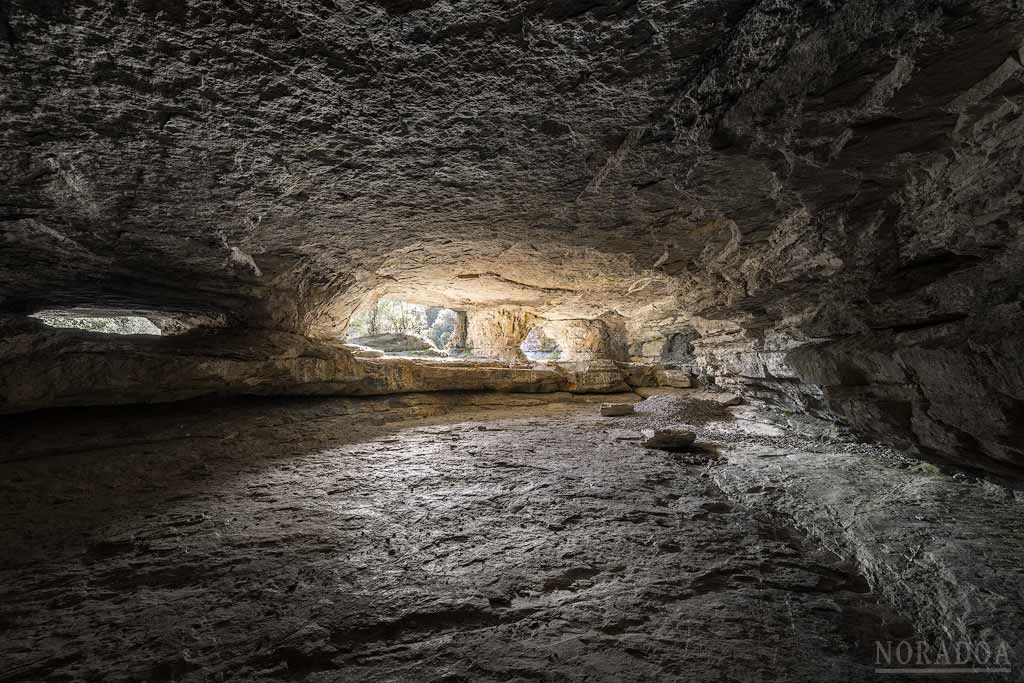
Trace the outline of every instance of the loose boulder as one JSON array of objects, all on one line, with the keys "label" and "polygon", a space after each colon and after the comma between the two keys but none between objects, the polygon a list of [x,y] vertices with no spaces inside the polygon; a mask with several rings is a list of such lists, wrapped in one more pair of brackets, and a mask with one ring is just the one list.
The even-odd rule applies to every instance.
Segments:
[{"label": "loose boulder", "polygon": [[658,385],[677,388],[688,388],[692,386],[690,374],[687,370],[667,369],[661,369],[657,371],[657,377]]},{"label": "loose boulder", "polygon": [[693,445],[696,439],[696,434],[690,431],[671,429],[661,429],[657,430],[644,430],[643,433],[645,439],[641,445],[646,448],[670,451],[684,451],[690,449]]},{"label": "loose boulder", "polygon": [[633,404],[627,403],[603,403],[600,408],[600,415],[607,417],[614,417],[631,415],[635,414],[635,409]]}]

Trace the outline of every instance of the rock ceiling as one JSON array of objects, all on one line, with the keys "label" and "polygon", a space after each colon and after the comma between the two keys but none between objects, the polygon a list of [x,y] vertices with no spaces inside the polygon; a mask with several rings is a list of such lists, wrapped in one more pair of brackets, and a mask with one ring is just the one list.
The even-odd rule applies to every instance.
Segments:
[{"label": "rock ceiling", "polygon": [[24,1],[7,9],[3,69],[3,267],[0,306],[12,311],[60,304],[229,313],[270,326],[330,328],[344,321],[353,302],[372,290],[460,305],[522,303],[561,318],[630,310],[662,297],[681,297],[694,313],[790,281],[850,272],[857,256],[899,233],[895,192],[912,178],[918,195],[928,195],[959,160],[947,151],[954,137],[974,134],[957,121],[971,107],[971,89],[994,73],[1017,81],[1019,30],[1000,3],[882,2],[285,2],[124,1],[111,4]]}]

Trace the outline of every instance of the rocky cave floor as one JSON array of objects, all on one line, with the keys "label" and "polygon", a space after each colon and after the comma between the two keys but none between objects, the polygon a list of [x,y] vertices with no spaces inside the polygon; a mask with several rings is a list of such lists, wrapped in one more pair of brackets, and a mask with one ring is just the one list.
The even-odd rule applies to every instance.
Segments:
[{"label": "rocky cave floor", "polygon": [[[5,421],[8,448],[0,477],[2,554],[0,562],[0,680],[597,681],[875,681],[875,641],[912,637],[911,625],[882,601],[854,568],[764,510],[752,499],[785,487],[764,485],[785,458],[812,463],[843,456],[821,470],[871,483],[870,471],[938,487],[990,521],[1019,508],[1019,502],[987,494],[981,484],[939,477],[883,448],[840,442],[750,420],[749,408],[726,412],[714,404],[669,395],[646,400],[637,416],[602,419],[592,401],[493,394],[486,398],[410,397],[361,400],[251,400],[46,412]],[[640,447],[639,428],[673,424],[696,428],[703,454],[684,456]],[[877,493],[875,507],[895,518],[910,486]],[[1009,563],[1019,556],[1020,533],[1009,521],[999,530]],[[1019,589],[1022,574],[995,568]],[[843,465],[866,462],[867,474]],[[834,486],[822,475],[815,487]]]}]

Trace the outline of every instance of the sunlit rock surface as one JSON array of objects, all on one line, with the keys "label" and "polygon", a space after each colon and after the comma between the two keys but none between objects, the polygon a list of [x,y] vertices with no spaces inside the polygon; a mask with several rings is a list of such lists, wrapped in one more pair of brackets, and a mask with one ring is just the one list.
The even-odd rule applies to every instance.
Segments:
[{"label": "sunlit rock surface", "polygon": [[521,348],[524,341],[537,321],[536,316],[520,308],[512,307],[499,307],[480,311],[469,317],[467,332],[467,346],[474,353],[509,361],[525,361],[526,357]]},{"label": "sunlit rock surface", "polygon": [[519,393],[613,393],[630,391],[625,375],[612,360],[551,364],[512,363],[477,359],[386,357],[383,352],[369,353],[357,346],[319,341],[284,332],[207,331],[172,337],[110,335],[48,328],[41,323],[16,320],[2,327],[6,343],[0,349],[0,412],[9,413],[48,407],[163,402],[213,395],[358,396],[448,391],[489,391]]},{"label": "sunlit rock surface", "polygon": [[413,334],[389,333],[346,339],[346,344],[376,349],[387,353],[436,356],[444,356],[433,343],[428,340]]}]

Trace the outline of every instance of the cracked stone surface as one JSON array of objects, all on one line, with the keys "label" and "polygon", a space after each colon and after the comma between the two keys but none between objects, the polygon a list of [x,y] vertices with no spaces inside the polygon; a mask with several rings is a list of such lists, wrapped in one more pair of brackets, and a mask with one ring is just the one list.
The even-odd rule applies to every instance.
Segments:
[{"label": "cracked stone surface", "polygon": [[[814,550],[798,533],[729,501],[702,466],[673,454],[641,448],[638,426],[667,420],[658,398],[645,416],[599,418],[597,405],[510,406],[379,426],[354,423],[344,400],[259,401],[179,406],[161,411],[96,409],[65,417],[60,434],[38,429],[47,413],[8,424],[24,461],[2,463],[0,534],[7,549],[0,564],[5,680],[84,680],[548,681],[679,680],[766,681],[873,680],[873,640],[907,635],[907,625],[878,603],[862,578],[834,555]],[[706,402],[688,415],[722,421],[722,407]]]}]

